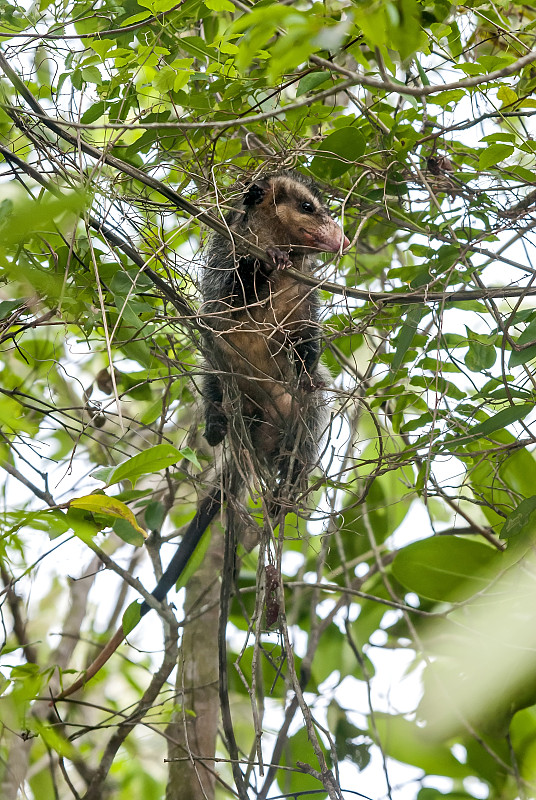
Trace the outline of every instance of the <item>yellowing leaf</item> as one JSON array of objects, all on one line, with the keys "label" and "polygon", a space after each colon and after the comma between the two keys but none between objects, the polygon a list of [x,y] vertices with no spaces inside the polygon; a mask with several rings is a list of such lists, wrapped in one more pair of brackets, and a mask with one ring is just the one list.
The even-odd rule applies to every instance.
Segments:
[{"label": "yellowing leaf", "polygon": [[499,88],[497,94],[497,98],[502,101],[503,107],[514,103],[517,101],[518,97],[515,91],[509,87],[504,85]]},{"label": "yellowing leaf", "polygon": [[130,523],[145,539],[147,536],[146,532],[139,526],[133,513],[125,504],[116,498],[112,498],[102,494],[94,494],[71,500],[69,504],[71,508],[76,508],[89,511],[96,514],[100,514],[118,519],[123,519]]}]

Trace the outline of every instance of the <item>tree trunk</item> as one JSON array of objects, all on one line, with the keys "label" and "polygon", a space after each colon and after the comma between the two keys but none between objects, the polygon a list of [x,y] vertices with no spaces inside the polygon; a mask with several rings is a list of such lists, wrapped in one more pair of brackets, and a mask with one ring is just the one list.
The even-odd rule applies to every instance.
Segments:
[{"label": "tree trunk", "polygon": [[218,665],[218,647],[217,643],[219,610],[220,580],[223,558],[223,535],[218,526],[213,526],[212,539],[202,564],[187,584],[184,610],[186,622],[179,656],[176,687],[177,697],[176,701],[181,707],[168,727],[167,732],[169,736],[168,757],[176,760],[170,762],[166,800],[213,800],[215,789],[214,759],[219,718]]}]

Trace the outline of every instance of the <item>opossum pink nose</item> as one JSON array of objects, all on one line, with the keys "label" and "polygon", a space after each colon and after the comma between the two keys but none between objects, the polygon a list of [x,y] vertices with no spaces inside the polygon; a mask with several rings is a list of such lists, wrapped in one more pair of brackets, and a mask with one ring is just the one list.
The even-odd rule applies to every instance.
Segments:
[{"label": "opossum pink nose", "polygon": [[338,252],[341,248],[341,242],[342,244],[342,251],[346,250],[350,246],[351,242],[341,229],[337,226],[336,230],[330,238],[329,244],[329,248],[328,252]]},{"label": "opossum pink nose", "polygon": [[341,248],[341,244],[344,251],[350,244],[350,240],[345,235],[343,231],[334,221],[330,221],[330,223],[318,231],[317,236],[317,245],[326,252],[330,252],[337,253]]}]

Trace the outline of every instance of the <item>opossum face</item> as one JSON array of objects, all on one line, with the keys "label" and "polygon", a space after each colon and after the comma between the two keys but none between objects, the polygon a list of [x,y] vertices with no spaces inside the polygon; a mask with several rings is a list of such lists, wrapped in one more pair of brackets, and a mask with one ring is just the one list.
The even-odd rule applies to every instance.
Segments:
[{"label": "opossum face", "polygon": [[350,242],[340,227],[331,217],[327,208],[324,204],[316,187],[296,178],[290,174],[271,176],[250,186],[244,197],[244,204],[248,210],[247,220],[249,229],[256,237],[260,247],[275,246],[291,247],[295,250],[301,248],[326,252],[336,252],[349,246]]}]

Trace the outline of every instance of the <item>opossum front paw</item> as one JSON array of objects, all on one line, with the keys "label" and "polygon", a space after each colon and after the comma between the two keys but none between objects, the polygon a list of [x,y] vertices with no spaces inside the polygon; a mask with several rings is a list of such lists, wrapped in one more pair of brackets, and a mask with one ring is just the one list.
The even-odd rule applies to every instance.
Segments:
[{"label": "opossum front paw", "polygon": [[223,417],[219,417],[214,419],[208,419],[205,428],[204,437],[209,445],[213,447],[216,446],[222,442],[227,432],[227,420]]},{"label": "opossum front paw", "polygon": [[292,262],[290,259],[289,253],[280,249],[276,247],[269,247],[266,252],[272,259],[277,270],[281,270],[292,266]]}]

